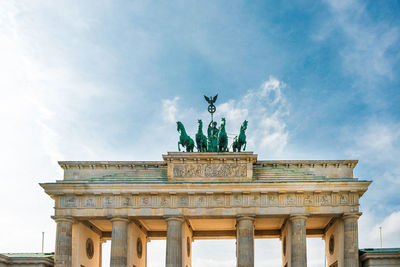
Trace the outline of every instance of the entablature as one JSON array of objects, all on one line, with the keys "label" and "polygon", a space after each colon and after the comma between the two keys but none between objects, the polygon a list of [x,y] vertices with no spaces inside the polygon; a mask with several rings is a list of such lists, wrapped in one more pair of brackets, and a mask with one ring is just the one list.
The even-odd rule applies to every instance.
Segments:
[{"label": "entablature", "polygon": [[64,181],[77,181],[100,182],[104,181],[119,182],[127,181],[138,182],[238,182],[261,181],[322,181],[336,179],[349,180],[353,179],[353,169],[357,164],[358,160],[267,160],[257,161],[257,155],[252,152],[195,153],[177,152],[169,152],[163,156],[163,161],[64,161],[58,162],[64,171]]}]

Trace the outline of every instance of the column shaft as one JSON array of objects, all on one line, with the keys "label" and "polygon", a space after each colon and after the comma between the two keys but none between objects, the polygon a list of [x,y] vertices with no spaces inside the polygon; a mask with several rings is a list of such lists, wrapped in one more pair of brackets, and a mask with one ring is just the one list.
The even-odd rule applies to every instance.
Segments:
[{"label": "column shaft", "polygon": [[344,266],[349,267],[358,267],[359,265],[358,239],[358,219],[361,214],[346,214],[343,216],[344,226]]},{"label": "column shaft", "polygon": [[112,226],[112,235],[111,248],[110,267],[127,267],[127,231],[128,219],[124,218],[111,218]]},{"label": "column shaft", "polygon": [[307,267],[307,260],[306,237],[306,221],[307,217],[305,216],[296,215],[290,217],[291,237],[291,267]]},{"label": "column shaft", "polygon": [[166,253],[166,267],[182,267],[182,228],[183,218],[179,217],[171,217],[166,219],[167,225],[167,230]]},{"label": "column shaft", "polygon": [[247,216],[237,217],[237,267],[254,267],[254,218]]},{"label": "column shaft", "polygon": [[72,267],[72,227],[73,221],[70,219],[61,218],[59,219],[55,219],[57,224],[56,236],[55,259],[55,267]]}]

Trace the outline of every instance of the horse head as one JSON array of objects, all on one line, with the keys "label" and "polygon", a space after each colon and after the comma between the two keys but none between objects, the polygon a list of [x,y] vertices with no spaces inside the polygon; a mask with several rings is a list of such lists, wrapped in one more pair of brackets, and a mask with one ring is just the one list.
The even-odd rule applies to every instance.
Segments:
[{"label": "horse head", "polygon": [[247,129],[247,125],[248,121],[246,120],[245,120],[242,125],[242,129],[245,130]]},{"label": "horse head", "polygon": [[184,128],[182,123],[179,121],[177,121],[177,131],[180,132],[182,128],[183,129]]},{"label": "horse head", "polygon": [[202,121],[200,118],[198,121],[199,129],[202,129]]},{"label": "horse head", "polygon": [[225,128],[225,124],[226,124],[225,118],[221,118],[220,129],[224,129]]}]

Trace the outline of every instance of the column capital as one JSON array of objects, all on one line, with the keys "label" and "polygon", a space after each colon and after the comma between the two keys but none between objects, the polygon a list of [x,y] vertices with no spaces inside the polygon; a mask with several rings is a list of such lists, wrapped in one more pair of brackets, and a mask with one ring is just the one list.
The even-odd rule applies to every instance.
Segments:
[{"label": "column capital", "polygon": [[290,214],[289,219],[290,220],[302,219],[306,220],[309,216],[309,214]]},{"label": "column capital", "polygon": [[71,216],[51,216],[51,217],[56,223],[61,222],[65,222],[76,223],[76,220]]},{"label": "column capital", "polygon": [[129,221],[128,216],[114,216],[116,217],[112,217],[109,219],[111,222],[118,221],[126,222],[128,223]]},{"label": "column capital", "polygon": [[237,215],[236,218],[237,221],[245,220],[249,220],[254,221],[255,219],[255,215]]},{"label": "column capital", "polygon": [[344,213],[342,217],[344,218],[342,219],[350,219],[352,218],[357,219],[363,214],[360,212],[356,212],[352,213]]},{"label": "column capital", "polygon": [[166,222],[171,221],[178,221],[182,223],[185,221],[183,220],[185,220],[183,216],[164,216],[164,218]]}]

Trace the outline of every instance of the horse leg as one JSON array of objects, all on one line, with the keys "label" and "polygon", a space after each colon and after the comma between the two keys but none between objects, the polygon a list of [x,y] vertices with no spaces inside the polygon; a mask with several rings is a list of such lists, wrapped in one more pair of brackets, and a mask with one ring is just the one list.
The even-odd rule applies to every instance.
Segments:
[{"label": "horse leg", "polygon": [[180,152],[181,151],[180,148],[181,142],[179,140],[178,145],[178,151]]},{"label": "horse leg", "polygon": [[246,150],[247,141],[245,141],[244,144],[243,152],[244,151]]}]

